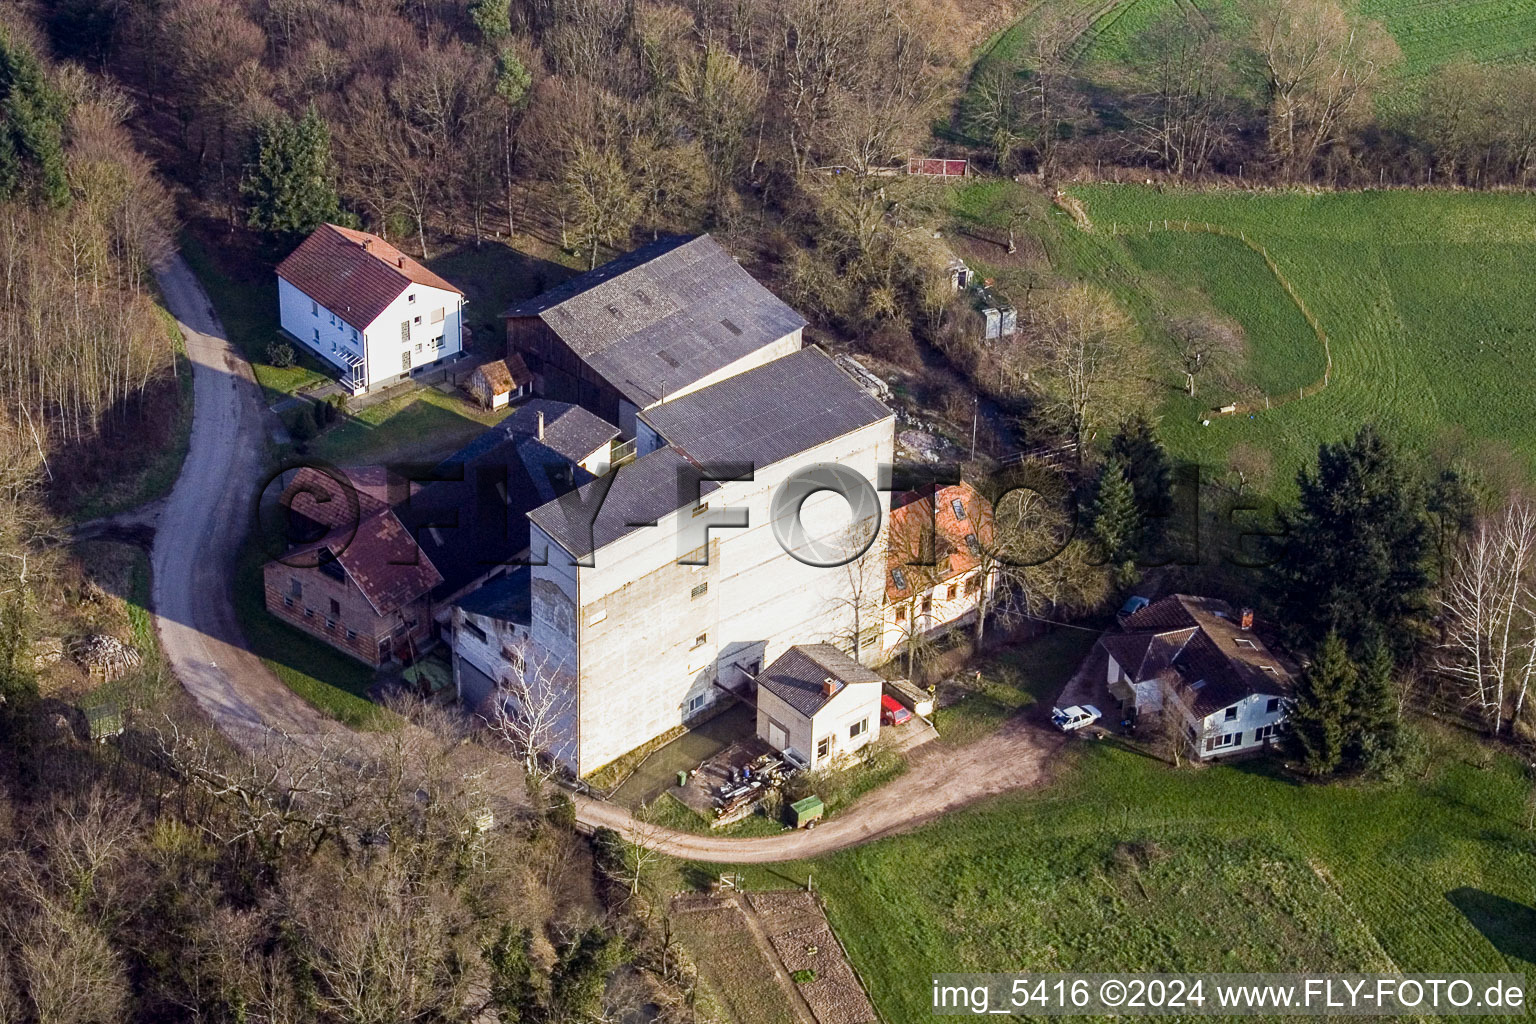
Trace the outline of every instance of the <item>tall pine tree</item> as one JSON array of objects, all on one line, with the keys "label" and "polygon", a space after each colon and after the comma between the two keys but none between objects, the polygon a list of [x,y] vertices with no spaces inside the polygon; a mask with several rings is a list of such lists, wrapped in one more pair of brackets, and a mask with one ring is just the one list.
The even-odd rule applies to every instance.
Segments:
[{"label": "tall pine tree", "polygon": [[1364,762],[1367,752],[1379,754],[1393,750],[1397,746],[1399,718],[1395,683],[1396,666],[1389,648],[1383,641],[1370,643],[1358,666],[1356,690],[1351,702],[1347,755],[1353,760]]},{"label": "tall pine tree", "polygon": [[1282,517],[1288,536],[1276,566],[1282,620],[1298,648],[1312,647],[1331,631],[1336,631],[1350,650],[1361,651],[1377,640],[1387,643],[1400,664],[1427,638],[1427,561],[1430,545],[1423,484],[1402,462],[1396,451],[1372,426],[1365,426],[1352,441],[1320,445],[1316,470],[1303,469],[1298,475],[1300,494],[1297,506]]},{"label": "tall pine tree", "polygon": [[285,238],[307,234],[324,223],[342,219],[331,156],[329,130],[313,104],[298,122],[283,113],[269,119],[258,129],[255,159],[242,181],[242,192],[248,204],[248,222],[251,226]]},{"label": "tall pine tree", "polygon": [[1112,455],[1105,463],[1100,474],[1093,503],[1090,510],[1093,535],[1105,560],[1113,569],[1122,585],[1133,578],[1142,520],[1132,486],[1126,474],[1125,463],[1120,457]]},{"label": "tall pine tree", "polygon": [[1328,633],[1315,659],[1300,676],[1286,710],[1286,735],[1293,752],[1308,773],[1320,777],[1331,775],[1343,765],[1349,743],[1352,714],[1351,703],[1357,689],[1358,673],[1338,633]]},{"label": "tall pine tree", "polygon": [[39,59],[5,32],[0,32],[0,199],[10,199],[29,189],[48,203],[58,206],[68,202],[69,188],[65,167],[63,136],[69,104],[49,81]]}]

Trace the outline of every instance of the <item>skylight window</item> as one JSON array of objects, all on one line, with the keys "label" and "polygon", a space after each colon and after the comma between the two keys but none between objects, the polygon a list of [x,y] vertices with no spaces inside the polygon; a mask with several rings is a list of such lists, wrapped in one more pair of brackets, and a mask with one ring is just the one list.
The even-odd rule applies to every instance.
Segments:
[{"label": "skylight window", "polygon": [[976,534],[972,533],[965,536],[965,542],[972,555],[979,556],[980,553],[979,542]]},{"label": "skylight window", "polygon": [[967,517],[964,505],[961,499],[957,498],[951,501],[951,506],[955,520],[965,521]]},{"label": "skylight window", "polygon": [[742,330],[734,322],[727,318],[720,321],[721,325],[725,327],[728,331],[734,335],[742,335]]},{"label": "skylight window", "polygon": [[904,590],[908,589],[906,577],[900,568],[892,570],[892,578],[895,585],[898,590]]}]

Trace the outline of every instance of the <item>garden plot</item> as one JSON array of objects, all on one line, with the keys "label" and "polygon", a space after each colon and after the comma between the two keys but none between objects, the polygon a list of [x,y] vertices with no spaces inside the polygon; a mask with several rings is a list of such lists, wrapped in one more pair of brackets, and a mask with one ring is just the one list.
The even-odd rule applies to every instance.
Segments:
[{"label": "garden plot", "polygon": [[820,1024],[870,1024],[878,1019],[838,940],[834,935],[816,896],[805,891],[754,892],[747,898],[777,955]]}]

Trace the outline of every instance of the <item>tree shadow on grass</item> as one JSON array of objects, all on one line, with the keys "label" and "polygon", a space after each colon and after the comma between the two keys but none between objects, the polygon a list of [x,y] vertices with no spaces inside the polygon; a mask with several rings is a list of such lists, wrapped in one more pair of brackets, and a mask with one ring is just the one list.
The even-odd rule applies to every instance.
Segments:
[{"label": "tree shadow on grass", "polygon": [[1487,940],[1501,953],[1507,957],[1536,964],[1536,909],[1472,887],[1462,887],[1447,892],[1446,897]]}]

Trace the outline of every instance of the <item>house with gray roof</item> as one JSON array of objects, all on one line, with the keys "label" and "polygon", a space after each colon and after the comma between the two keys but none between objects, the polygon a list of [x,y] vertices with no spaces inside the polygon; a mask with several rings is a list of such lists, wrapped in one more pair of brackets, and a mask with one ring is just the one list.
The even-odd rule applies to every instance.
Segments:
[{"label": "house with gray roof", "polygon": [[776,749],[786,752],[813,770],[823,768],[860,750],[879,736],[883,678],[833,645],[821,643],[791,646],[756,678],[757,734]]},{"label": "house with gray roof", "polygon": [[710,235],[662,238],[505,311],[509,353],[521,356],[536,377],[538,394],[580,404],[633,436],[636,414],[799,349],[805,319],[757,282]]},{"label": "house with gray roof", "polygon": [[1176,716],[1195,757],[1212,758],[1260,749],[1273,741],[1283,724],[1286,698],[1292,693],[1295,666],[1260,635],[1251,610],[1234,611],[1224,600],[1206,597],[1176,594],[1151,602],[1123,619],[1120,630],[1103,636],[1098,646],[1106,658],[1108,688],[1127,716],[1152,713]]}]

